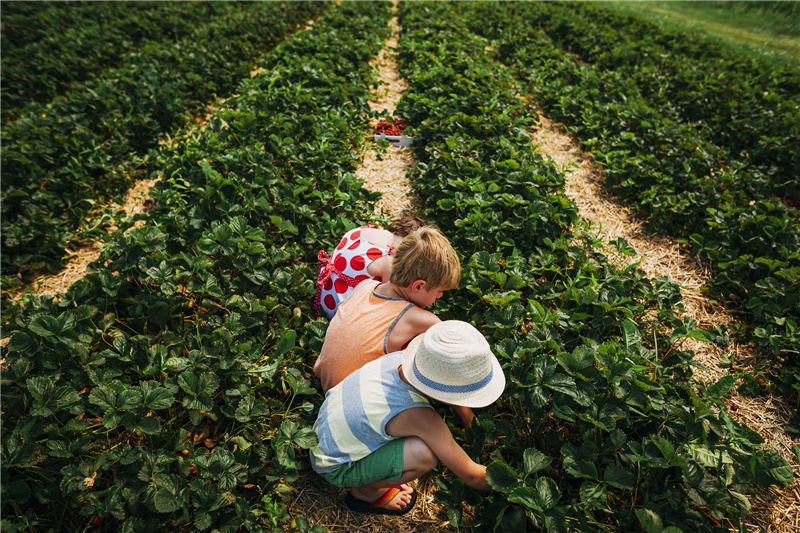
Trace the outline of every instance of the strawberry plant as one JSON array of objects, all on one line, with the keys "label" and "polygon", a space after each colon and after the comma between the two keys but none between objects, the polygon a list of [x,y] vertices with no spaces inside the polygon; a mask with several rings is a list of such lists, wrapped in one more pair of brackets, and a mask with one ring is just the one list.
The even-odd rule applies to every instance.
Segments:
[{"label": "strawberry plant", "polygon": [[157,148],[160,137],[172,133],[193,114],[200,113],[216,94],[225,94],[233,90],[237,79],[248,75],[257,57],[282,40],[302,22],[327,8],[325,3],[277,3],[241,3],[218,19],[195,29],[192,34],[174,43],[153,43],[126,57],[126,64],[49,104],[31,105],[14,123],[3,123],[2,167],[4,182],[2,197],[3,232],[2,243],[4,274],[32,275],[39,269],[61,267],[66,242],[77,234],[87,236],[92,232],[80,229],[86,218],[100,218],[107,201],[114,200],[120,203],[133,178],[156,170],[150,152]]},{"label": "strawberry plant", "polygon": [[[498,56],[529,83],[529,87],[549,115],[567,124],[604,166],[607,187],[642,213],[653,229],[673,234],[696,254],[707,256],[716,270],[712,287],[718,298],[744,310],[748,325],[738,331],[741,338],[755,339],[760,351],[769,355],[788,392],[800,388],[795,374],[800,310],[800,287],[797,274],[800,227],[789,205],[773,200],[792,188],[797,125],[790,110],[796,97],[797,73],[783,68],[767,81],[757,65],[747,65],[741,77],[724,75],[739,60],[723,49],[670,34],[665,35],[652,25],[623,23],[619,17],[586,6],[549,4],[516,4],[492,14],[493,6],[477,6],[471,28],[498,39]],[[535,22],[534,29],[514,24],[515,16]],[[773,145],[782,146],[780,157],[771,153]],[[724,88],[710,78],[726,80]],[[708,101],[707,109],[693,108]]]},{"label": "strawberry plant", "polygon": [[660,526],[712,532],[723,517],[737,522],[750,506],[745,494],[751,484],[786,484],[793,478],[789,466],[773,449],[761,449],[762,439],[752,430],[733,421],[725,412],[724,395],[735,385],[731,377],[707,388],[692,382],[692,353],[681,348],[681,338],[711,338],[691,321],[678,318],[682,305],[678,288],[667,280],[649,280],[634,268],[615,270],[590,239],[577,238],[575,208],[563,197],[563,175],[535,152],[526,129],[536,118],[516,96],[520,91],[503,67],[486,56],[486,44],[459,25],[477,5],[414,3],[401,10],[400,66],[410,86],[397,108],[426,142],[415,144],[421,164],[413,185],[426,201],[427,216],[433,216],[467,259],[462,286],[440,300],[445,316],[471,321],[493,340],[512,386],[495,406],[480,414],[464,440],[471,454],[489,461],[489,480],[497,492],[481,497],[457,481],[442,482],[436,499],[453,506],[448,515],[455,526],[460,521],[459,501],[466,499],[477,506],[476,531],[524,531],[533,527],[554,531],[585,531]]},{"label": "strawberry plant", "polygon": [[[29,296],[4,308],[4,330],[10,337],[2,386],[4,431],[0,443],[4,531],[39,529],[214,530],[280,531],[294,524],[300,531],[320,531],[302,516],[291,517],[281,499],[308,464],[305,450],[314,445],[313,421],[322,397],[310,370],[328,323],[315,317],[312,306],[318,249],[332,247],[343,232],[370,220],[378,194],[364,189],[354,172],[369,129],[369,87],[377,84],[369,64],[388,36],[389,2],[347,2],[328,7],[310,31],[297,32],[259,60],[259,74],[238,76],[234,95],[214,112],[205,130],[179,130],[171,147],[150,154],[147,168],[163,179],[153,188],[154,208],[137,228],[131,220],[110,240],[90,274],[58,298]],[[694,382],[687,338],[721,342],[722,337],[684,318],[679,288],[667,279],[649,279],[634,265],[620,269],[611,264],[594,236],[584,233],[575,207],[564,194],[564,173],[532,146],[529,130],[537,121],[533,108],[522,99],[532,75],[565,101],[588,93],[600,102],[592,116],[611,129],[622,106],[600,90],[602,83],[634,89],[622,74],[589,73],[541,34],[520,23],[494,47],[513,71],[496,61],[478,32],[503,30],[506,14],[535,8],[524,4],[401,3],[400,68],[410,84],[391,122],[413,128],[418,161],[413,186],[425,201],[423,216],[437,221],[463,258],[463,282],[437,303],[437,315],[473,322],[489,338],[510,383],[500,402],[478,413],[474,426],[457,437],[471,455],[486,465],[494,493],[478,493],[442,471],[436,496],[454,527],[462,523],[464,504],[473,505],[475,531],[594,531],[641,527],[648,530],[723,531],[722,520],[741,525],[752,486],[788,485],[793,469],[750,428],[731,419],[726,395],[737,383],[732,377],[707,385]],[[651,106],[624,116],[632,122],[680,116]],[[756,223],[770,222],[784,201],[758,205]],[[627,152],[631,144],[616,144],[586,124],[597,145]],[[669,134],[705,141],[678,122]],[[540,73],[526,69],[527,53],[543,61]],[[643,126],[621,140],[635,145],[648,128]],[[752,259],[752,264],[787,271],[788,267]],[[786,289],[772,279],[763,284],[777,293]],[[624,254],[631,248],[622,240],[610,244]],[[711,161],[723,152],[705,144]],[[742,183],[731,172],[728,192]],[[588,79],[586,93],[569,89]],[[668,188],[669,172],[656,176]],[[702,155],[688,164],[708,165]]]},{"label": "strawberry plant", "polygon": [[124,530],[282,530],[290,519],[280,497],[308,464],[304,450],[315,444],[310,424],[320,397],[312,383],[309,362],[324,337],[324,322],[312,318],[311,298],[319,241],[336,239],[344,226],[357,226],[373,208],[378,196],[361,189],[353,171],[367,125],[369,86],[375,83],[368,59],[376,54],[388,32],[389,4],[355,3],[340,6],[263,58],[264,75],[245,79],[203,132],[183,134],[182,141],[157,159],[165,177],[153,192],[155,205],[144,226],[119,235],[106,249],[96,269],[58,299],[30,297],[3,315],[12,338],[4,353],[10,369],[4,372],[2,462],[4,532],[32,527],[70,530],[97,526]]},{"label": "strawberry plant", "polygon": [[235,4],[223,3],[138,3],[126,5],[118,3],[50,2],[50,9],[40,9],[31,14],[24,14],[12,7],[12,14],[4,13],[2,24],[2,95],[3,117],[5,121],[17,118],[29,102],[45,103],[101,73],[105,69],[125,63],[124,54],[139,49],[145,43],[152,44],[164,40],[177,41],[191,33],[197,25],[206,23],[232,9]]}]

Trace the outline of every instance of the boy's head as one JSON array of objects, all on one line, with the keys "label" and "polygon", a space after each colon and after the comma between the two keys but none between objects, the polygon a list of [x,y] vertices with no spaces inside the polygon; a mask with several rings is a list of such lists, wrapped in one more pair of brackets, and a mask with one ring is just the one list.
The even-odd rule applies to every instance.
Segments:
[{"label": "boy's head", "polygon": [[453,405],[473,408],[484,407],[494,402],[503,392],[505,385],[505,376],[487,341],[479,331],[466,322],[451,320],[437,323],[432,326],[424,333],[414,338],[404,352],[402,365],[403,375],[410,384],[428,397]]},{"label": "boy's head", "polygon": [[425,221],[417,217],[411,216],[407,216],[396,220],[389,224],[386,229],[390,232],[401,237],[405,237],[412,231],[427,225]]},{"label": "boy's head", "polygon": [[389,281],[396,286],[405,288],[410,287],[412,283],[418,280],[425,280],[427,290],[432,291],[436,289],[448,290],[457,287],[461,276],[461,266],[457,255],[447,238],[435,228],[430,226],[426,226],[415,230],[408,234],[396,248],[393,254],[392,268]]}]

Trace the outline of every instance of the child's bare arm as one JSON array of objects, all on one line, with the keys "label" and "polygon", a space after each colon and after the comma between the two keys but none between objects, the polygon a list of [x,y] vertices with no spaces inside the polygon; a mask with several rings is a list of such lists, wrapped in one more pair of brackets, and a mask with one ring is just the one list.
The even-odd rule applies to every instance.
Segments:
[{"label": "child's bare arm", "polygon": [[425,332],[433,325],[441,321],[436,315],[424,309],[414,306],[407,310],[397,322],[390,333],[388,341],[388,353],[403,349],[407,343],[411,341],[416,336]]},{"label": "child's bare arm", "polygon": [[475,463],[461,447],[456,443],[443,419],[434,410],[427,407],[420,407],[406,410],[398,414],[387,423],[386,432],[393,436],[416,436],[422,439],[439,459],[443,463],[466,484],[475,488],[486,490],[492,490],[486,479],[486,467]]},{"label": "child's bare arm", "polygon": [[370,263],[367,267],[367,272],[374,277],[380,277],[382,282],[388,282],[390,276],[393,257],[388,255],[379,258]]},{"label": "child's bare arm", "polygon": [[475,416],[470,408],[461,406],[453,405],[452,408],[460,418],[465,428],[470,428],[473,420]]}]

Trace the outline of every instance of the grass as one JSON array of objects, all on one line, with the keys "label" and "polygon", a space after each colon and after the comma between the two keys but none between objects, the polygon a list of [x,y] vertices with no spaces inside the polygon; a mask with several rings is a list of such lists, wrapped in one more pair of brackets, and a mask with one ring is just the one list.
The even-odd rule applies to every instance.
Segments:
[{"label": "grass", "polygon": [[697,32],[749,54],[755,54],[776,62],[800,67],[800,2],[770,1],[627,1],[614,0],[602,3],[608,7],[626,13],[640,16],[667,28],[677,28]]}]

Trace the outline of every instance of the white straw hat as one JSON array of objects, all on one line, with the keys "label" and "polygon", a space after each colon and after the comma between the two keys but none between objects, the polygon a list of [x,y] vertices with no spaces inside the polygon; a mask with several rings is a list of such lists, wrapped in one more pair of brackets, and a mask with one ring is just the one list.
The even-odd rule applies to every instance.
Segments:
[{"label": "white straw hat", "polygon": [[503,392],[505,385],[505,377],[501,367],[484,336],[477,329],[465,322],[452,320],[438,323],[429,328],[425,333],[414,338],[404,352],[402,366],[404,375],[410,384],[427,396],[446,403],[466,407],[484,407],[494,402]]}]

